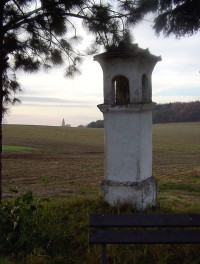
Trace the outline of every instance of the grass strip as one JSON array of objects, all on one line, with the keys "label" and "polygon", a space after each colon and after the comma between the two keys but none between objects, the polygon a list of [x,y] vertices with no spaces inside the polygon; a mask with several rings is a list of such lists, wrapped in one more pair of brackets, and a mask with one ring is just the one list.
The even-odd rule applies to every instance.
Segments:
[{"label": "grass strip", "polygon": [[3,147],[3,151],[33,151],[38,150],[36,148],[21,146],[12,146],[4,145]]}]

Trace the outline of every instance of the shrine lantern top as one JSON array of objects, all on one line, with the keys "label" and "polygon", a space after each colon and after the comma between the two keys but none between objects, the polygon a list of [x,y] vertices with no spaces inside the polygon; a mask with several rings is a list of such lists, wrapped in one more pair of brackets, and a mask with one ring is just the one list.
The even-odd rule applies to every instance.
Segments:
[{"label": "shrine lantern top", "polygon": [[156,56],[150,53],[148,49],[139,48],[137,44],[132,44],[127,47],[118,47],[106,52],[94,56],[94,60],[98,62],[101,66],[103,71],[104,99],[104,104],[111,105],[117,105],[145,103],[152,103],[152,92],[151,77],[153,69],[157,62],[161,60],[161,56]]}]

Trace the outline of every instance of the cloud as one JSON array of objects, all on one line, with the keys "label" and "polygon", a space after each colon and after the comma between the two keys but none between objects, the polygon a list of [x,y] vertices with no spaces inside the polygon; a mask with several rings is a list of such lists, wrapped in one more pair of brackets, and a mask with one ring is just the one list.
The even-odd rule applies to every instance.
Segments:
[{"label": "cloud", "polygon": [[[34,96],[28,97],[24,96],[20,96],[19,99],[23,102],[24,102],[23,104],[27,102],[33,103],[37,102],[38,104],[34,104],[37,105],[38,105],[40,103],[53,103],[58,104],[58,103],[63,104],[74,104],[76,105],[83,104],[83,100],[69,100],[57,98],[51,97],[32,97]],[[85,104],[88,104],[92,102],[84,101]],[[40,104],[41,105],[43,104]]]},{"label": "cloud", "polygon": [[72,107],[77,108],[77,107],[80,108],[90,108],[93,107],[91,108],[95,107],[93,105],[81,104],[65,104],[67,105],[61,104],[62,105],[58,104],[36,104],[32,103],[32,104],[23,103],[23,106],[26,106],[31,107],[29,106],[35,107],[39,107],[54,108],[74,108]]},{"label": "cloud", "polygon": [[22,96],[19,98],[22,102],[20,106],[22,110],[22,107],[37,108],[45,108],[50,110],[55,109],[55,111],[57,111],[56,109],[60,108],[67,109],[84,109],[82,108],[88,109],[88,110],[97,106],[101,101],[98,101],[96,97],[94,101],[94,99],[93,97],[87,98],[91,100],[89,100],[81,99],[83,100],[72,99],[68,100],[59,98],[47,97],[42,97],[26,96]]},{"label": "cloud", "polygon": [[155,96],[179,96],[177,95],[184,96],[193,96],[193,97],[195,96],[200,99],[200,87],[187,87],[181,88],[173,87],[175,88],[162,89],[164,90],[157,91],[154,93],[152,94]]},{"label": "cloud", "polygon": [[197,97],[193,96],[175,96],[177,95],[171,96],[157,96],[157,95],[152,97],[154,103],[155,102],[161,104],[167,103],[180,102],[192,102],[200,100]]}]

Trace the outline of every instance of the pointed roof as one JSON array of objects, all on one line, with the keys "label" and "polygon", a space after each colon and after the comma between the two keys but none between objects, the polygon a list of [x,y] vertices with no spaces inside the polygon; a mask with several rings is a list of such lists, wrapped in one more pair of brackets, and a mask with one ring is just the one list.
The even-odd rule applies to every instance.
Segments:
[{"label": "pointed roof", "polygon": [[99,61],[103,59],[109,59],[113,58],[122,57],[126,58],[127,57],[136,57],[140,55],[144,56],[148,58],[148,57],[156,61],[158,61],[162,60],[161,56],[156,56],[150,53],[148,49],[143,49],[138,46],[138,44],[130,44],[127,46],[128,45],[124,46],[119,45],[118,47],[111,48],[111,49],[105,52],[94,56],[94,61]]}]

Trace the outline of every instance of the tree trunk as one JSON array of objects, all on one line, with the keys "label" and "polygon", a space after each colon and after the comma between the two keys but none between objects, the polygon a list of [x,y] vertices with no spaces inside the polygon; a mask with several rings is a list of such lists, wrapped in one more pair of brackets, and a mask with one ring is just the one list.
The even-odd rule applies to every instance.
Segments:
[{"label": "tree trunk", "polygon": [[4,58],[3,45],[3,38],[4,34],[3,29],[3,17],[4,1],[2,0],[0,2],[0,202],[2,199],[2,123],[3,105],[3,63]]}]

